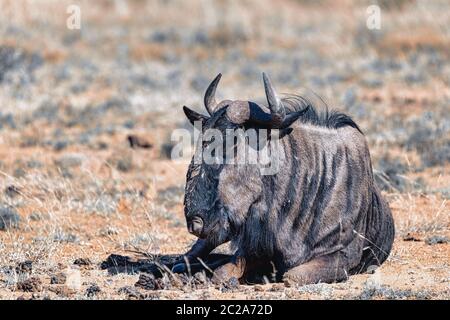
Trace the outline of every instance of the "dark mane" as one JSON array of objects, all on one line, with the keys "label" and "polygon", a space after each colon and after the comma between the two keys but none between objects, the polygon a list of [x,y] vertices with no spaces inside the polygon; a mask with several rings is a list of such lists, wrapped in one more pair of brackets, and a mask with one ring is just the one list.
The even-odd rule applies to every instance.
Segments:
[{"label": "dark mane", "polygon": [[306,112],[298,120],[304,123],[309,123],[318,126],[337,129],[345,126],[349,126],[354,128],[362,133],[361,129],[358,126],[351,117],[343,113],[333,110],[330,111],[325,104],[325,110],[321,112],[318,112],[314,104],[308,99],[302,96],[298,95],[285,95],[282,100],[287,110],[291,111],[299,111],[303,110],[307,108]]}]

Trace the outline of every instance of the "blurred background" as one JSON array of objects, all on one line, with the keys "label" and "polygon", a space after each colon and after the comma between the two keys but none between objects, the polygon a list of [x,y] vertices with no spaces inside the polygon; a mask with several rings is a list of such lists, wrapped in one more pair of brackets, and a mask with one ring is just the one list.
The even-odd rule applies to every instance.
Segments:
[{"label": "blurred background", "polygon": [[[449,134],[449,102],[450,6],[448,1],[384,0],[374,1],[328,0],[238,1],[229,0],[207,1],[146,1],[142,0],[88,1],[1,1],[0,14],[0,129],[14,129],[23,134],[25,128],[37,122],[54,124],[64,122],[55,132],[42,130],[29,141],[21,141],[13,144],[36,144],[59,148],[96,140],[96,132],[178,126],[184,122],[181,106],[185,104],[201,110],[204,89],[218,72],[225,74],[218,93],[219,98],[262,99],[261,71],[269,72],[280,92],[297,93],[305,87],[322,96],[330,107],[346,111],[360,124],[374,148],[381,148],[374,153],[376,168],[387,173],[396,187],[403,188],[401,178],[391,176],[396,173],[402,174],[406,166],[414,165],[414,170],[448,164],[450,155]],[[368,29],[369,6],[376,4],[380,10],[380,29]],[[70,28],[71,4],[80,8],[80,28]],[[84,128],[72,134],[70,128],[78,126]],[[409,155],[409,165],[403,156],[406,151]]]},{"label": "blurred background", "polygon": [[[264,100],[261,71],[267,71],[279,93],[300,93],[307,88],[320,95],[330,107],[346,112],[356,120],[368,139],[377,181],[390,201],[395,216],[400,239],[414,232],[449,234],[450,160],[450,4],[447,0],[279,0],[216,0],[152,0],[79,1],[53,0],[0,0],[0,204],[7,236],[0,233],[4,246],[12,254],[0,256],[4,265],[27,257],[41,262],[42,271],[52,259],[71,259],[82,247],[99,259],[105,254],[119,248],[136,248],[142,251],[181,252],[194,240],[185,231],[182,202],[186,165],[168,159],[174,143],[169,137],[174,128],[189,128],[181,108],[184,104],[204,113],[203,94],[210,81],[220,72],[224,74],[217,93],[219,99]],[[369,28],[374,6],[380,9],[380,28]],[[45,248],[32,255],[29,245]],[[78,7],[80,16],[78,29],[75,21]]]}]

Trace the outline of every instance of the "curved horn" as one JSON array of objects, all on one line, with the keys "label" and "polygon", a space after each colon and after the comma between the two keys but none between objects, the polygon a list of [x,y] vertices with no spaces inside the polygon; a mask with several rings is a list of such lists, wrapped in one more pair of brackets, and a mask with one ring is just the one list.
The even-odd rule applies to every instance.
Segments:
[{"label": "curved horn", "polygon": [[292,112],[286,115],[286,110],[282,102],[278,97],[274,89],[268,76],[263,72],[263,79],[268,105],[269,106],[270,114],[263,111],[261,107],[255,103],[249,102],[249,112],[248,121],[262,128],[275,129],[284,129],[288,127],[293,123],[309,109],[307,108],[300,111]]},{"label": "curved horn", "polygon": [[205,92],[204,101],[205,106],[209,114],[212,115],[217,104],[215,97],[215,94],[217,86],[221,78],[222,74],[220,72],[210,84]]},{"label": "curved horn", "polygon": [[260,128],[275,129],[284,129],[290,126],[299,118],[309,110],[309,106],[300,111],[296,111],[286,114],[284,118],[280,118],[271,114],[267,113],[258,105],[249,101],[249,115],[247,121],[250,123],[255,125]]},{"label": "curved horn", "polygon": [[283,121],[286,113],[285,114],[285,109],[283,105],[279,99],[274,89],[268,76],[263,72],[263,79],[266,96],[269,108],[274,119],[273,120]]}]

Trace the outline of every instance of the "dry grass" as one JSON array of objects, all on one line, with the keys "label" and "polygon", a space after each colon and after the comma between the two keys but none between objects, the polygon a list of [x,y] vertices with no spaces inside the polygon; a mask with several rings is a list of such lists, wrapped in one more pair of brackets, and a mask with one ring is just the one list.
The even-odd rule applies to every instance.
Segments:
[{"label": "dry grass", "polygon": [[[147,298],[160,299],[266,298],[273,299],[448,299],[450,243],[433,243],[450,236],[449,179],[448,137],[449,87],[448,79],[449,13],[447,1],[400,1],[398,7],[382,0],[382,30],[373,33],[365,28],[366,8],[372,2],[344,0],[336,1],[224,1],[75,1],[82,9],[82,31],[70,31],[65,28],[67,5],[74,1],[24,1],[0,0],[0,47],[15,53],[9,57],[0,50],[0,67],[7,65],[0,91],[0,207],[12,208],[20,217],[19,227],[0,231],[0,298],[107,299]],[[172,129],[186,126],[180,107],[185,104],[199,108],[202,104],[201,94],[211,77],[220,71],[225,74],[218,94],[219,98],[260,99],[264,96],[259,78],[261,70],[269,71],[281,93],[306,87],[322,95],[329,104],[349,112],[362,127],[369,141],[375,172],[382,181],[395,218],[397,233],[391,257],[373,274],[356,275],[343,283],[289,288],[276,284],[226,288],[209,285],[199,288],[189,285],[152,291],[134,287],[140,275],[123,273],[113,275],[100,268],[100,263],[113,253],[141,258],[147,254],[177,254],[185,252],[195,239],[186,231],[182,203],[184,180],[187,164],[167,159]],[[126,141],[129,134],[139,134],[154,146],[148,149],[131,149]],[[20,283],[34,277],[42,282],[37,292],[25,292]],[[21,262],[32,261],[32,272],[21,272]],[[92,265],[73,265],[77,258],[90,258]],[[55,284],[52,278],[60,274],[68,276],[64,284]],[[87,291],[92,284],[97,284],[101,291],[92,297]]]}]

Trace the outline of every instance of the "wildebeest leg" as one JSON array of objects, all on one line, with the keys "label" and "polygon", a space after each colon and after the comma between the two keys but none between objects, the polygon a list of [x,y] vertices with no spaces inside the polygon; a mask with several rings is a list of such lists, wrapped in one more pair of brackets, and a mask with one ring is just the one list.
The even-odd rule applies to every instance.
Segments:
[{"label": "wildebeest leg", "polygon": [[178,263],[173,266],[171,271],[174,273],[185,273],[193,275],[194,274],[201,271],[204,271],[212,273],[215,269],[229,262],[232,258],[232,256],[225,254],[211,254],[205,259],[197,258],[194,262],[194,260],[183,262]]},{"label": "wildebeest leg", "polygon": [[220,267],[215,270],[213,276],[212,281],[216,283],[222,283],[226,282],[232,278],[238,279],[242,283],[246,282],[249,277],[256,276],[258,274],[254,272],[260,272],[259,277],[265,276],[273,272],[273,265],[270,261],[264,260],[247,260],[241,255],[237,253],[231,257],[230,262],[224,264]]},{"label": "wildebeest leg", "polygon": [[[205,268],[202,264],[198,262],[198,258],[205,260],[207,257],[215,247],[213,246],[205,240],[199,238],[192,247],[180,260],[176,262],[172,268],[172,272],[177,273],[184,273],[190,270],[193,273]],[[222,263],[219,261],[217,265],[213,264],[212,268],[219,267]]]},{"label": "wildebeest leg", "polygon": [[308,262],[288,270],[283,276],[283,281],[287,286],[296,285],[302,285],[319,283],[320,282],[329,283],[341,281],[346,279],[348,275],[348,271],[347,262],[344,256],[339,251],[325,256],[318,257]]},{"label": "wildebeest leg", "polygon": [[194,260],[197,258],[205,259],[210,252],[215,249],[215,247],[209,244],[206,240],[200,239],[198,239],[194,245],[192,247],[185,255],[185,256],[189,261]]},{"label": "wildebeest leg", "polygon": [[231,262],[225,264],[221,266],[215,270],[212,278],[212,282],[217,284],[226,282],[232,278],[240,279],[243,277],[246,267],[246,262],[245,258],[238,254],[236,254],[231,258]]}]

